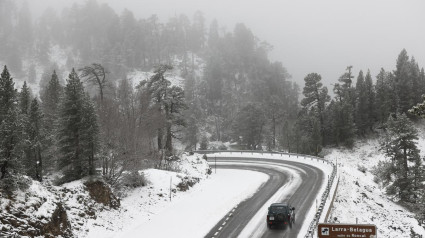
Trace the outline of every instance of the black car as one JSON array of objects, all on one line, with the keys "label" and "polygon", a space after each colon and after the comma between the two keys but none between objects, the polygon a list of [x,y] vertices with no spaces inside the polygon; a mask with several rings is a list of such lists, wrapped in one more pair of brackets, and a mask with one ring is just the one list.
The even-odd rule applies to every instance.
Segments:
[{"label": "black car", "polygon": [[268,208],[267,221],[267,227],[270,228],[275,225],[280,226],[284,226],[288,225],[292,228],[292,225],[295,221],[295,208],[283,203],[274,203]]}]

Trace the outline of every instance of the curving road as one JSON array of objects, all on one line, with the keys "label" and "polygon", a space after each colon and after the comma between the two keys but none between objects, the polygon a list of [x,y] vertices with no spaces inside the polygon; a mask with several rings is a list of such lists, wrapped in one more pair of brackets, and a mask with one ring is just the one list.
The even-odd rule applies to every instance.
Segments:
[{"label": "curving road", "polygon": [[[320,189],[324,182],[324,173],[320,169],[306,164],[289,161],[275,159],[249,158],[217,158],[217,169],[234,169],[251,170],[265,173],[269,175],[269,180],[261,186],[254,195],[239,204],[216,224],[208,233],[205,237],[285,237],[292,238],[297,237],[304,223],[311,223],[305,220],[306,215],[315,204],[316,197]],[[295,223],[292,227],[267,229],[266,224],[266,219],[267,207],[274,202],[285,202],[296,208],[296,218]],[[210,162],[214,170],[214,161]]]}]

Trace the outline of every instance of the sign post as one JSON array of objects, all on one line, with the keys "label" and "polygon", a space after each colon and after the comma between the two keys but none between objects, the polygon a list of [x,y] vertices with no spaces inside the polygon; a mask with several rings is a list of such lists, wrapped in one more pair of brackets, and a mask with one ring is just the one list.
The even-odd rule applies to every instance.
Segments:
[{"label": "sign post", "polygon": [[355,224],[341,224],[323,223],[318,224],[318,238],[377,238],[377,230],[375,225]]}]

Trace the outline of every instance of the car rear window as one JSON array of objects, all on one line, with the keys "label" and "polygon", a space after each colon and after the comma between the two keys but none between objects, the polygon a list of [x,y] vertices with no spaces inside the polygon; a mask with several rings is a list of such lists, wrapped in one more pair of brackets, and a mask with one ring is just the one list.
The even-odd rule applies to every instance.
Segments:
[{"label": "car rear window", "polygon": [[273,212],[288,212],[288,207],[284,206],[272,206],[271,209]]}]

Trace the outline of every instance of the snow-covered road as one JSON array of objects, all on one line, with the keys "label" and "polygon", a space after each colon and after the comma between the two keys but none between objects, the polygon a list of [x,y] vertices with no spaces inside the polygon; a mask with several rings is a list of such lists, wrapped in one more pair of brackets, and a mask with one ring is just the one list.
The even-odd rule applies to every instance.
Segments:
[{"label": "snow-covered road", "polygon": [[[122,200],[122,211],[110,211],[99,214],[98,219],[88,224],[89,229],[87,237],[201,237],[256,237],[260,236],[273,237],[284,235],[292,237],[301,237],[305,234],[315,209],[312,209],[316,198],[323,190],[326,174],[326,166],[321,163],[301,158],[278,157],[268,155],[264,158],[246,155],[247,158],[226,158],[224,163],[218,163],[218,168],[216,174],[212,164],[213,174],[196,185],[186,192],[173,194],[173,199],[169,202],[170,176],[173,182],[177,180],[175,172],[152,170],[146,171],[146,176],[153,182],[152,186],[144,187],[134,192]],[[265,225],[265,220],[267,208],[272,202],[287,202],[296,208],[296,224],[290,229],[269,231]]]},{"label": "snow-covered road", "polygon": [[[323,186],[325,176],[322,170],[316,167],[306,164],[282,159],[260,158],[243,158],[239,156],[241,158],[217,158],[218,164],[229,168],[258,170],[267,173],[271,178],[253,197],[248,199],[239,205],[225,225],[221,224],[222,220],[210,231],[206,237],[283,237],[303,237],[311,220],[310,214],[317,195]],[[283,229],[275,229],[271,230],[267,229],[265,221],[268,205],[277,202],[282,202],[287,203],[296,208],[296,218],[297,222],[291,228]]]}]

